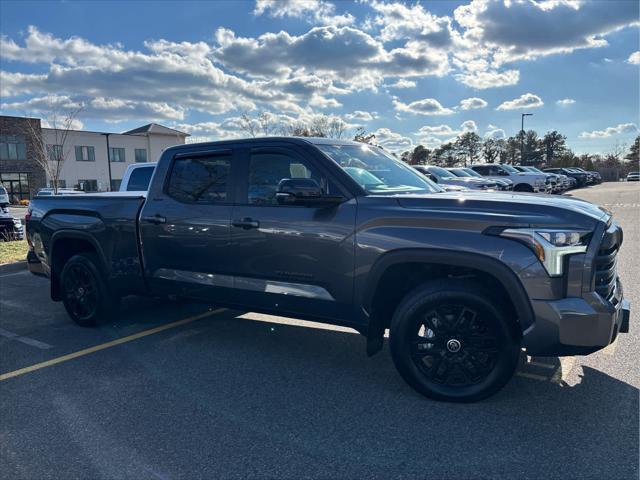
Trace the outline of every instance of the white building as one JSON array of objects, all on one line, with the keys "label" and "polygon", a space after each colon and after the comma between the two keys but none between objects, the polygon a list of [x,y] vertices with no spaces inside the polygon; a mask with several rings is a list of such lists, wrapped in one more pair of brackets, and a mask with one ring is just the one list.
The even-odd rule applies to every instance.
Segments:
[{"label": "white building", "polygon": [[[123,174],[130,163],[157,161],[164,150],[171,146],[184,143],[188,134],[160,125],[152,123],[120,134],[114,133],[69,130],[64,143],[64,159],[59,180],[59,188],[73,188],[78,186],[86,191],[108,191],[111,182],[111,190],[118,190]],[[55,144],[60,143],[61,131],[42,127],[43,136],[48,147],[53,149]],[[47,183],[51,186],[51,179],[47,179]]]}]

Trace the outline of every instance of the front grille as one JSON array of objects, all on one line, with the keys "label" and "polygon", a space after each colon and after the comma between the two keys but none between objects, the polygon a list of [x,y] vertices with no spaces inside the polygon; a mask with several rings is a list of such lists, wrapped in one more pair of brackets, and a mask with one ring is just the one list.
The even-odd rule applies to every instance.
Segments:
[{"label": "front grille", "polygon": [[622,229],[613,223],[607,230],[604,235],[595,260],[595,290],[605,300],[612,301],[615,296],[615,292],[617,279],[617,258],[618,252],[622,243]]}]

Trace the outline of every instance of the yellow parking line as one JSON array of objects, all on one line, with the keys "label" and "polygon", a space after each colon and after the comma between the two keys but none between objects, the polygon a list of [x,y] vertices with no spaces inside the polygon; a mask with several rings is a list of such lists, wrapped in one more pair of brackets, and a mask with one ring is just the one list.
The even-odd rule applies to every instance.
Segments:
[{"label": "yellow parking line", "polygon": [[225,308],[220,308],[160,326],[108,342],[62,356],[43,362],[37,364],[0,375],[0,381],[2,381],[61,363],[80,357],[125,343],[173,328],[190,323],[226,310]]}]

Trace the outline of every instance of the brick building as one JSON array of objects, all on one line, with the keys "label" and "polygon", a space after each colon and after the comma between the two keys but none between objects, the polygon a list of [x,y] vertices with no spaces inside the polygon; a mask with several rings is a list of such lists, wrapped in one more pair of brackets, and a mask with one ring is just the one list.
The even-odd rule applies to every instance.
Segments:
[{"label": "brick building", "polygon": [[45,187],[47,182],[45,170],[38,163],[35,158],[35,147],[30,132],[40,132],[41,128],[40,119],[8,116],[0,116],[0,182],[6,187],[11,202],[17,202],[21,200],[27,200],[36,194],[39,189]]}]

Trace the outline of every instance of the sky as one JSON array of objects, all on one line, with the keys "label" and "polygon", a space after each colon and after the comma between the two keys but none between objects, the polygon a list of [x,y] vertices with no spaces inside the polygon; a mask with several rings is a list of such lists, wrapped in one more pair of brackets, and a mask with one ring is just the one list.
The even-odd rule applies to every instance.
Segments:
[{"label": "sky", "polygon": [[264,112],[273,126],[307,122],[320,115],[340,117],[350,135],[358,126],[376,135],[376,141],[392,151],[403,151],[422,144],[432,149],[469,130],[494,139],[517,134],[523,113],[529,113],[524,126],[541,134],[556,129],[567,136],[567,144],[577,153],[607,153],[633,142],[640,124],[640,65],[639,2],[635,0],[488,0],[404,2],[400,1],[257,0],[180,2],[24,1],[0,1],[0,110],[3,114],[36,116],[50,121],[50,112],[80,109],[74,128],[118,133],[153,121],[189,133],[196,140],[246,137],[241,120],[243,113],[254,119]]}]

